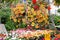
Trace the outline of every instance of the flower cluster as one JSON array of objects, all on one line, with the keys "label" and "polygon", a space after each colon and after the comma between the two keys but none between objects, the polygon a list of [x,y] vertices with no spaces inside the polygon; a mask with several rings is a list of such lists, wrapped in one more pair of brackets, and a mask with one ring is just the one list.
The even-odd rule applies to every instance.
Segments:
[{"label": "flower cluster", "polygon": [[20,17],[22,17],[25,11],[24,8],[25,10],[24,5],[25,4],[19,4],[19,3],[15,6],[17,7],[11,8],[12,10],[12,14],[11,18],[12,18],[14,22],[18,22],[16,21],[20,22],[21,21]]},{"label": "flower cluster", "polygon": [[49,31],[47,30],[26,30],[22,29],[18,29],[15,31],[11,31],[11,33],[15,33],[18,34],[17,38],[26,38],[27,39],[37,37],[47,34],[49,35],[49,34],[54,31],[50,30]]},{"label": "flower cluster", "polygon": [[[37,28],[37,29],[41,27],[39,26],[44,26],[48,24],[49,24],[48,19],[48,15],[46,11],[47,11],[44,4],[40,4],[40,6],[39,7],[35,5],[36,6],[31,7],[30,5],[25,6],[24,4],[17,4],[16,7],[12,8],[12,13],[11,20],[12,18],[15,23],[17,22],[18,24],[23,23],[22,25],[27,25],[28,26],[29,25],[33,27],[31,28]],[[34,10],[37,9],[39,10]],[[17,26],[18,28],[18,25]]]},{"label": "flower cluster", "polygon": [[[28,20],[31,24],[31,26],[36,26],[34,27],[39,28],[40,23],[44,22],[44,24],[48,24],[48,14],[46,14],[45,10],[42,9],[42,11],[40,10],[36,10],[35,12],[34,8],[32,8],[28,6],[27,16],[28,18],[27,17]],[[45,13],[42,12],[43,10],[44,12]],[[40,6],[40,8],[41,8],[41,7]],[[43,6],[43,8],[44,8],[44,7]]]}]

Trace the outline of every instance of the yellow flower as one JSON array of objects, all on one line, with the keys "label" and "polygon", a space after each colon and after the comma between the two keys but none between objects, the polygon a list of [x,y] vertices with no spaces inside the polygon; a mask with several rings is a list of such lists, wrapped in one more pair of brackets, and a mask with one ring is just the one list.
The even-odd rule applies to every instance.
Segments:
[{"label": "yellow flower", "polygon": [[29,13],[31,13],[31,11],[26,12]]},{"label": "yellow flower", "polygon": [[18,23],[20,23],[20,20],[18,20]]},{"label": "yellow flower", "polygon": [[44,17],[41,15],[37,15],[36,17],[37,19],[42,18]]},{"label": "yellow flower", "polygon": [[33,11],[32,15],[33,13],[33,16],[36,16],[36,11]]},{"label": "yellow flower", "polygon": [[18,10],[17,12],[16,10],[14,14],[16,15],[19,14]]},{"label": "yellow flower", "polygon": [[13,10],[15,13],[16,9],[17,8],[12,8],[12,12]]},{"label": "yellow flower", "polygon": [[19,2],[16,6],[16,7],[20,7],[21,5]]},{"label": "yellow flower", "polygon": [[12,16],[11,15],[11,19],[14,19],[16,17]]},{"label": "yellow flower", "polygon": [[25,23],[26,22],[26,18],[24,18],[21,20]]},{"label": "yellow flower", "polygon": [[41,11],[39,9],[37,12],[37,15],[40,15]]},{"label": "yellow flower", "polygon": [[34,36],[39,37],[41,35],[38,35],[38,31],[37,33],[36,31]]},{"label": "yellow flower", "polygon": [[34,19],[32,16],[30,21],[32,22]]},{"label": "yellow flower", "polygon": [[31,26],[35,26],[35,23],[33,22],[32,21]]},{"label": "yellow flower", "polygon": [[31,18],[33,18],[33,15],[31,15]]},{"label": "yellow flower", "polygon": [[48,19],[48,15],[46,13],[45,15],[46,21]]},{"label": "yellow flower", "polygon": [[18,10],[19,10],[20,7],[15,7],[17,11]]},{"label": "yellow flower", "polygon": [[34,11],[33,7],[31,10],[32,14]]},{"label": "yellow flower", "polygon": [[31,17],[31,13],[28,13],[28,17]]},{"label": "yellow flower", "polygon": [[39,17],[43,17],[43,15],[41,13]]},{"label": "yellow flower", "polygon": [[19,12],[22,14],[24,13],[24,10]]},{"label": "yellow flower", "polygon": [[49,21],[45,20],[45,24],[49,24]]},{"label": "yellow flower", "polygon": [[39,23],[43,22],[43,19],[38,19],[37,22]]},{"label": "yellow flower", "polygon": [[17,19],[13,19],[14,22],[17,22]]},{"label": "yellow flower", "polygon": [[44,5],[42,3],[40,7],[43,9],[44,7]]},{"label": "yellow flower", "polygon": [[34,27],[36,28],[39,28],[40,26],[38,24]]},{"label": "yellow flower", "polygon": [[31,9],[28,5],[28,10],[30,10]]},{"label": "yellow flower", "polygon": [[21,10],[24,10],[24,7],[21,7]]},{"label": "yellow flower", "polygon": [[45,34],[45,40],[51,40],[50,34]]}]

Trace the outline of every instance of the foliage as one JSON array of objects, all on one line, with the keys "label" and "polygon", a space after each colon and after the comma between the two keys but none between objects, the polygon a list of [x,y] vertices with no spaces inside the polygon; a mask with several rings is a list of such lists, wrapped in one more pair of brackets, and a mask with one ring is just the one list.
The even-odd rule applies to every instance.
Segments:
[{"label": "foliage", "polygon": [[10,4],[14,2],[16,3],[20,0],[1,0],[1,3],[7,2],[6,3]]},{"label": "foliage", "polygon": [[60,25],[60,16],[57,16],[57,14],[54,18],[55,25]]},{"label": "foliage", "polygon": [[10,20],[6,22],[5,26],[8,31],[11,30],[15,29],[14,30],[16,29],[14,25],[16,25]]},{"label": "foliage", "polygon": [[7,16],[11,15],[10,14],[10,8],[6,7],[8,8],[0,9],[0,17]]},{"label": "foliage", "polygon": [[[14,28],[15,29],[14,27],[15,27],[12,21],[10,20],[10,14],[11,14],[11,11],[9,7],[5,8],[4,9],[2,8],[2,9],[0,9],[0,17],[1,17],[1,22],[4,23],[7,30],[9,31],[9,30],[12,30]],[[13,28],[12,27],[13,27]]]},{"label": "foliage", "polygon": [[60,0],[54,0],[55,3],[54,4],[58,6],[60,5]]},{"label": "foliage", "polygon": [[10,15],[10,8],[7,7],[7,8],[2,9],[4,8],[0,9],[0,14],[1,22],[6,23],[6,22],[8,19]]},{"label": "foliage", "polygon": [[60,13],[60,9],[58,9],[59,14]]}]

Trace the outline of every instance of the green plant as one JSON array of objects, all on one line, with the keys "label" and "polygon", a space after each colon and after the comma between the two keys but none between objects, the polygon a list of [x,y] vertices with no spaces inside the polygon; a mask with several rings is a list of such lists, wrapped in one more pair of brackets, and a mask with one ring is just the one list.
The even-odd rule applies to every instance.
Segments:
[{"label": "green plant", "polygon": [[10,8],[6,7],[8,8],[0,9],[0,13],[1,23],[3,21],[7,21],[10,15]]},{"label": "green plant", "polygon": [[60,25],[59,19],[60,21],[60,16],[56,16],[58,15],[54,16],[54,21],[55,25]]},{"label": "green plant", "polygon": [[7,30],[10,31],[8,30],[13,30],[13,27],[15,30],[15,25],[10,18],[10,16],[11,12],[9,7],[4,8],[0,9],[0,14],[1,22],[3,22],[4,23]]},{"label": "green plant", "polygon": [[15,24],[10,20],[7,22],[6,22],[5,26],[8,31],[15,29],[13,30],[17,29],[15,28]]},{"label": "green plant", "polygon": [[60,0],[54,0],[56,5],[60,5]]},{"label": "green plant", "polygon": [[60,0],[55,0],[57,4],[59,4],[60,6]]}]

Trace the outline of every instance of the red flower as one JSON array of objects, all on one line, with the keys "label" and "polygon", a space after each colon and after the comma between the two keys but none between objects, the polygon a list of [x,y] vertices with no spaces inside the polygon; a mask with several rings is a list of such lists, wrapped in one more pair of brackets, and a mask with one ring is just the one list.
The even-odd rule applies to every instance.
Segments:
[{"label": "red flower", "polygon": [[48,6],[48,10],[52,9],[50,8],[52,7]]},{"label": "red flower", "polygon": [[39,9],[39,6],[35,5],[33,8],[36,10]]},{"label": "red flower", "polygon": [[32,0],[32,3],[35,4],[36,4],[36,0]]}]

